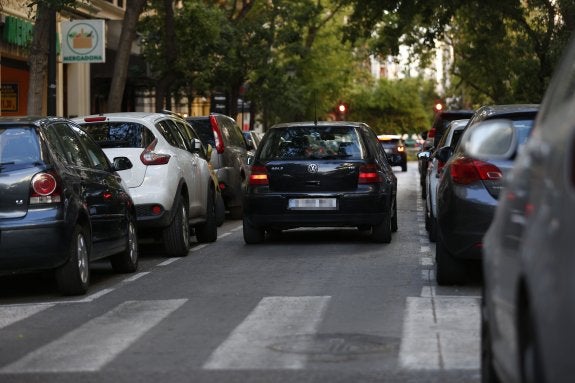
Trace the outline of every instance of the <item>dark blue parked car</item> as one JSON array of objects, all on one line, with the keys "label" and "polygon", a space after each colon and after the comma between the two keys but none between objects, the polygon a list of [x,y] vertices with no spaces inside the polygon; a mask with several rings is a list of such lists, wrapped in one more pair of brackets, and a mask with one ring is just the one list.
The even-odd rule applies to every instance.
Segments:
[{"label": "dark blue parked car", "polygon": [[126,157],[117,157],[112,165],[99,146],[73,122],[64,119],[41,117],[0,118],[0,274],[24,273],[49,270],[54,270],[59,289],[66,295],[82,294],[87,291],[90,277],[89,262],[99,258],[110,257],[113,268],[119,272],[132,272],[137,269],[138,255],[134,205],[116,172],[133,166]]},{"label": "dark blue parked car", "polygon": [[[519,141],[523,143],[527,138],[538,110],[538,105],[505,105],[485,106],[478,109],[470,120],[455,151],[449,147],[440,148],[436,154],[439,160],[444,162],[449,158],[445,165],[438,186],[436,200],[437,206],[436,279],[439,285],[446,285],[466,283],[468,266],[474,262],[479,270],[484,235],[491,223],[498,200],[503,178],[512,166],[513,159],[501,159],[499,155],[490,158],[486,154],[481,161],[473,156],[473,148],[485,139],[484,131],[475,128],[483,122],[495,119],[511,119]],[[503,144],[507,136],[501,132],[492,132],[489,148],[493,149]]]}]

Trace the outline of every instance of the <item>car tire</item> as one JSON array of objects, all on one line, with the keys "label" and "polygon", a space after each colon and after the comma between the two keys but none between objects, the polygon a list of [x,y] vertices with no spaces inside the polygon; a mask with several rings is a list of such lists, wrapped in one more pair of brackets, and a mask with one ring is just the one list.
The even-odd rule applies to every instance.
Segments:
[{"label": "car tire", "polygon": [[393,215],[391,221],[391,231],[393,232],[397,232],[398,230],[398,226],[397,207],[397,201],[396,198],[394,202]]},{"label": "car tire", "polygon": [[216,192],[216,218],[217,226],[219,227],[224,223],[225,219],[225,205],[223,199],[220,192]]},{"label": "car tire", "polygon": [[402,170],[402,172],[406,172],[407,170],[407,163],[405,162],[403,162],[401,166]]},{"label": "car tire", "polygon": [[374,242],[381,243],[390,243],[392,235],[392,225],[391,212],[385,212],[383,221],[380,224],[372,226],[372,230],[371,237]]},{"label": "car tire", "polygon": [[216,209],[215,198],[213,190],[209,190],[208,197],[207,206],[206,221],[195,228],[196,237],[199,243],[203,243],[214,242],[217,238],[217,232]]},{"label": "car tire", "polygon": [[545,383],[546,381],[542,370],[539,349],[537,344],[536,337],[532,315],[529,309],[524,307],[520,317],[523,323],[522,325],[520,337],[520,365],[521,381],[527,383]]},{"label": "car tire", "polygon": [[265,230],[253,226],[244,216],[243,221],[243,234],[244,240],[246,244],[255,244],[262,243],[265,238]]},{"label": "car tire", "polygon": [[113,270],[118,273],[131,273],[136,271],[138,267],[138,243],[135,219],[131,216],[128,218],[127,229],[126,249],[123,251],[112,256],[110,260]]},{"label": "car tire", "polygon": [[494,368],[493,361],[493,356],[491,340],[491,336],[489,328],[488,315],[485,300],[485,296],[483,296],[481,304],[481,383],[501,383]]},{"label": "car tire", "polygon": [[429,226],[428,235],[430,242],[436,242],[437,240],[437,221],[432,211],[430,211],[429,215]]},{"label": "car tire", "polygon": [[68,250],[68,261],[56,270],[55,275],[56,280],[59,291],[64,295],[81,295],[86,293],[88,289],[90,278],[90,270],[89,265],[91,246],[91,237],[85,228],[78,224],[75,226]]},{"label": "car tire", "polygon": [[440,237],[438,237],[436,243],[435,275],[437,284],[441,286],[446,286],[450,285],[461,284],[465,282],[466,274],[466,264],[461,260],[455,258],[449,253]]},{"label": "car tire", "polygon": [[188,212],[186,207],[184,198],[180,196],[175,206],[175,214],[170,225],[163,230],[163,236],[164,248],[168,256],[174,256],[178,257],[187,255],[190,249],[190,230],[188,216]]}]

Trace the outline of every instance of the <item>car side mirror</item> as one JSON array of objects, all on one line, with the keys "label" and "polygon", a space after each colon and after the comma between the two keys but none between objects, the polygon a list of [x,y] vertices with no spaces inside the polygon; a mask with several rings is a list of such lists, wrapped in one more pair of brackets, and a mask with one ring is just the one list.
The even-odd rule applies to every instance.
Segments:
[{"label": "car side mirror", "polygon": [[114,171],[119,171],[131,169],[133,165],[129,158],[125,157],[115,157],[113,160],[112,166]]},{"label": "car side mirror", "polygon": [[515,156],[518,146],[518,137],[512,121],[507,119],[495,119],[481,122],[469,128],[462,138],[460,143],[465,151],[472,157],[482,160],[510,160]]},{"label": "car side mirror", "polygon": [[449,146],[445,146],[445,147],[440,148],[435,152],[434,157],[438,159],[441,163],[446,163],[453,154],[454,150],[453,148]]},{"label": "car side mirror", "polygon": [[196,138],[194,138],[190,140],[189,144],[192,153],[197,153],[204,154],[205,152],[205,150],[200,140]]},{"label": "car side mirror", "polygon": [[428,159],[430,156],[430,152],[428,151],[422,151],[417,154],[417,158],[420,159]]}]

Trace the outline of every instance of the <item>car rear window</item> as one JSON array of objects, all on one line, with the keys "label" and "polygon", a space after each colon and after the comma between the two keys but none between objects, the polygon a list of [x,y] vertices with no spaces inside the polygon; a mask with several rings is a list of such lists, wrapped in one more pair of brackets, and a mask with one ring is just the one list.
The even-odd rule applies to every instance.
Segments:
[{"label": "car rear window", "polygon": [[388,148],[392,148],[397,146],[401,144],[402,143],[400,139],[393,138],[391,139],[386,139],[380,140],[380,142],[384,147]]},{"label": "car rear window", "polygon": [[207,146],[208,143],[213,147],[215,147],[215,139],[213,130],[210,123],[209,118],[201,119],[192,119],[187,120],[192,126],[195,130],[203,144]]},{"label": "car rear window", "polygon": [[89,134],[102,148],[145,148],[153,141],[154,137],[153,133],[143,125],[135,122],[105,122],[101,123],[97,123],[81,124],[83,130]]},{"label": "car rear window", "polygon": [[37,134],[35,128],[31,127],[0,127],[0,166],[6,166],[15,165],[19,166],[24,165],[32,165],[41,161],[40,149]]},{"label": "car rear window", "polygon": [[339,126],[295,126],[293,127],[274,128],[267,132],[268,136],[266,140],[262,142],[262,147],[259,157],[262,161],[279,160],[333,159],[361,159],[363,156],[363,151],[358,133],[353,127]]}]

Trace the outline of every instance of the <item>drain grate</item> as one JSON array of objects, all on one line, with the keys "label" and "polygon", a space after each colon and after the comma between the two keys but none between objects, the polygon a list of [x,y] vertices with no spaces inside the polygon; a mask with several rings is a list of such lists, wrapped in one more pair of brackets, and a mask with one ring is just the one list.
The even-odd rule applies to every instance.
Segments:
[{"label": "drain grate", "polygon": [[394,338],[388,338],[377,336],[361,334],[335,333],[337,334],[302,334],[276,338],[278,339],[267,347],[274,351],[285,353],[302,354],[310,355],[313,360],[326,361],[339,361],[353,358],[363,354],[383,353],[397,350],[398,344],[398,340]]}]

